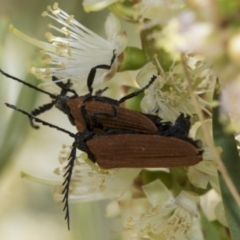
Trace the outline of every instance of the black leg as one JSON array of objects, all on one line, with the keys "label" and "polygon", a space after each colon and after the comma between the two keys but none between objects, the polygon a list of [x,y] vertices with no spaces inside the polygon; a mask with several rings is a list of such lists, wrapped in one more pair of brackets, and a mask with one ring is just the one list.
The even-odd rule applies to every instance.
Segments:
[{"label": "black leg", "polygon": [[89,116],[87,112],[86,107],[83,103],[80,108],[80,111],[85,123],[86,123],[86,127],[88,130],[92,130],[93,128],[91,125],[90,117]]},{"label": "black leg", "polygon": [[90,94],[92,94],[93,89],[92,86],[96,73],[96,70],[99,69],[103,69],[110,70],[113,63],[116,57],[115,50],[113,52],[113,57],[112,57],[110,65],[104,65],[106,64],[98,65],[96,66],[91,69],[88,76],[87,81],[87,86]]},{"label": "black leg", "polygon": [[97,90],[95,93],[95,95],[99,97],[100,96],[101,96],[103,92],[105,92],[108,88],[107,86],[106,88]]},{"label": "black leg", "polygon": [[70,92],[74,94],[74,96],[78,96],[78,94],[74,91],[76,90],[71,89],[72,84],[70,80],[67,81],[67,83],[64,83],[60,81],[61,82],[57,81],[60,80],[56,77],[54,76],[53,75],[52,80],[60,89],[61,87],[61,91],[60,95],[63,96],[64,96],[68,93],[66,92]]},{"label": "black leg", "polygon": [[157,77],[153,75],[153,76],[149,82],[146,86],[139,90],[129,94],[125,96],[118,101],[119,103],[119,104],[125,101],[138,95],[144,91],[146,89],[154,82]]},{"label": "black leg", "polygon": [[118,118],[117,108],[114,106],[112,106],[113,114],[109,114],[104,112],[97,112],[91,115],[90,114],[90,119],[91,119],[94,125],[94,127],[101,128],[99,129],[106,130],[103,126],[98,117],[99,116],[103,116],[110,119],[115,120],[119,119]]}]

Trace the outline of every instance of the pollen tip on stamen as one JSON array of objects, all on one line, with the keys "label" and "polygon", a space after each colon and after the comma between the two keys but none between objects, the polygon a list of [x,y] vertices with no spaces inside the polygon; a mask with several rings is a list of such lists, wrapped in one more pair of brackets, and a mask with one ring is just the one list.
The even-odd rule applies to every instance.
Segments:
[{"label": "pollen tip on stamen", "polygon": [[36,68],[35,67],[31,67],[29,71],[30,73],[35,74],[36,70]]},{"label": "pollen tip on stamen", "polygon": [[46,17],[48,14],[47,10],[46,12],[45,10],[41,15],[42,17]]},{"label": "pollen tip on stamen", "polygon": [[49,42],[52,42],[53,40],[53,36],[50,32],[46,32],[45,35],[45,36]]},{"label": "pollen tip on stamen", "polygon": [[53,172],[54,174],[59,175],[61,174],[61,172],[59,168],[56,168]]},{"label": "pollen tip on stamen", "polygon": [[80,158],[84,160],[88,158],[88,155],[84,152],[83,152],[80,154]]},{"label": "pollen tip on stamen", "polygon": [[70,24],[70,22],[74,19],[74,15],[69,15],[68,19],[66,19],[66,23],[69,24]]},{"label": "pollen tip on stamen", "polygon": [[48,28],[52,28],[52,24],[50,22],[47,26]]},{"label": "pollen tip on stamen", "polygon": [[53,9],[56,10],[58,9],[59,3],[57,2],[56,1],[53,5]]}]

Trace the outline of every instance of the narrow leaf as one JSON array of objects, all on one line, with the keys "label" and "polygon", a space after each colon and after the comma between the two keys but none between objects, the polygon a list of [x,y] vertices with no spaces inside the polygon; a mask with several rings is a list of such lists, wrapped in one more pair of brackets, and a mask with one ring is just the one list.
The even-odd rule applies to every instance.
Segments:
[{"label": "narrow leaf", "polygon": [[[220,113],[220,109],[219,105],[213,108],[213,135],[214,141],[216,146],[222,148],[220,156],[227,171],[239,194],[240,192],[240,183],[239,185],[240,177],[240,163],[239,154],[237,148],[236,143],[233,132],[227,131],[231,125],[230,120],[227,114],[224,114],[224,123],[222,120],[223,116]],[[230,232],[232,240],[236,240],[239,239],[240,233],[240,229],[239,225],[240,221],[240,209],[232,195],[226,183],[224,176],[220,172],[218,172],[223,201]],[[214,94],[214,101],[220,101],[220,96],[219,87],[216,87]]]}]

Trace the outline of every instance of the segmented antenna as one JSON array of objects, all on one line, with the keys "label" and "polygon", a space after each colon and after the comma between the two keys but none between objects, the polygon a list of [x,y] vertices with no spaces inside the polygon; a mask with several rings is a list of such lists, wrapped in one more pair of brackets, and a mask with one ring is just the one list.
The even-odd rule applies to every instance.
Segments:
[{"label": "segmented antenna", "polygon": [[44,93],[48,95],[52,98],[54,99],[58,96],[55,96],[55,95],[41,89],[37,87],[36,87],[33,85],[24,81],[13,76],[9,74],[8,74],[2,70],[0,68],[0,72],[5,76],[12,79],[17,81],[27,86],[40,92]]},{"label": "segmented antenna", "polygon": [[51,127],[49,128],[54,128],[58,130],[68,134],[70,136],[74,138],[75,138],[75,134],[72,133],[64,129],[57,126],[44,121],[34,116],[23,110],[19,108],[14,105],[8,104],[10,103],[5,103],[6,106],[22,113],[25,115],[27,115],[30,119],[34,119],[37,122],[42,124],[43,125]]},{"label": "segmented antenna", "polygon": [[139,90],[129,94],[121,98],[118,102],[119,104],[122,103],[127,100],[131,98],[136,96],[141,93],[144,92],[145,88],[146,89],[156,80],[157,76],[153,75],[149,82],[146,86]]},{"label": "segmented antenna", "polygon": [[[72,174],[74,163],[76,156],[76,145],[74,140],[73,147],[73,148],[68,159],[69,161],[66,167],[65,166],[66,171],[64,175],[65,179],[62,185],[64,186],[64,188],[62,192],[63,196],[64,194],[62,202],[64,203],[64,206],[63,211],[66,211],[65,218],[66,221],[67,219],[68,228],[70,231],[70,222],[69,205],[69,201],[68,203],[69,197],[69,191]],[[55,128],[60,131],[67,133],[70,136],[74,138],[75,138],[76,135],[68,131],[57,126],[44,121],[38,118],[19,108],[13,105],[6,103],[5,103],[7,107],[11,108],[24,114],[25,115],[27,115],[30,119],[34,119],[35,121],[40,123],[51,128]]]},{"label": "segmented antenna", "polygon": [[69,161],[66,167],[65,166],[66,171],[64,175],[65,179],[62,185],[64,188],[62,192],[63,196],[62,202],[64,205],[63,211],[67,212],[66,213],[65,215],[65,219],[67,222],[68,226],[68,230],[70,230],[70,220],[69,203],[69,192],[71,180],[73,168],[74,168],[74,164],[76,157],[76,147],[73,147],[69,157],[68,159]]},{"label": "segmented antenna", "polygon": [[[42,113],[51,109],[55,104],[57,100],[56,99],[51,102],[47,104],[45,104],[33,110],[32,110],[30,114],[33,116],[36,116]],[[33,120],[31,117],[30,122],[31,126],[36,129],[39,129],[39,126],[35,125],[34,126]]]}]

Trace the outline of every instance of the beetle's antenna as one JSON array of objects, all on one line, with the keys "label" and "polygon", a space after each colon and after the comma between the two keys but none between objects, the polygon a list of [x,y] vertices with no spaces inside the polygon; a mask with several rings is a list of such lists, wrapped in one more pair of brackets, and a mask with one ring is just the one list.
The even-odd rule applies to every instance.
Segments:
[{"label": "beetle's antenna", "polygon": [[29,87],[30,88],[34,89],[38,91],[48,95],[52,98],[54,99],[58,96],[55,96],[55,95],[41,89],[31,84],[24,81],[9,74],[8,74],[2,70],[0,68],[0,72],[5,76],[8,78],[10,78],[19,82]]},{"label": "beetle's antenna", "polygon": [[[64,186],[64,188],[62,192],[63,196],[62,203],[64,203],[64,206],[63,211],[66,211],[65,218],[66,221],[67,219],[68,229],[69,231],[70,229],[70,219],[69,202],[69,192],[71,180],[72,173],[76,156],[76,147],[75,145],[72,149],[72,150],[68,159],[69,161],[66,167],[65,166],[66,171],[64,175],[65,179],[62,185]],[[74,143],[73,144],[74,146]]]},{"label": "beetle's antenna", "polygon": [[138,95],[143,92],[144,92],[145,88],[146,89],[156,80],[157,76],[153,75],[148,84],[141,89],[132,93],[129,94],[125,96],[118,100],[118,102],[119,104],[124,102],[125,101]]},{"label": "beetle's antenna", "polygon": [[75,134],[72,133],[64,129],[57,126],[44,121],[36,117],[21,109],[13,105],[6,103],[5,103],[7,107],[11,108],[24,114],[25,115],[27,115],[30,119],[34,119],[37,122],[41,123],[43,125],[51,127],[49,128],[54,128],[58,130],[68,134],[70,136],[74,138],[75,138]]},{"label": "beetle's antenna", "polygon": [[[66,172],[64,175],[65,179],[62,185],[64,186],[62,193],[64,196],[62,201],[64,204],[63,212],[64,211],[66,211],[65,219],[67,220],[68,228],[70,231],[70,220],[69,205],[68,201],[69,197],[69,191],[72,173],[76,156],[76,150],[75,141],[73,144],[73,148],[68,159],[69,161],[66,167],[65,166]],[[44,121],[40,119],[35,117],[27,112],[13,105],[6,103],[5,103],[7,107],[11,108],[22,113],[26,115],[31,119],[33,119],[37,122],[41,123],[52,128],[56,128],[58,130],[66,133],[70,136],[74,138],[75,138],[76,135],[66,130],[49,123]]]}]

